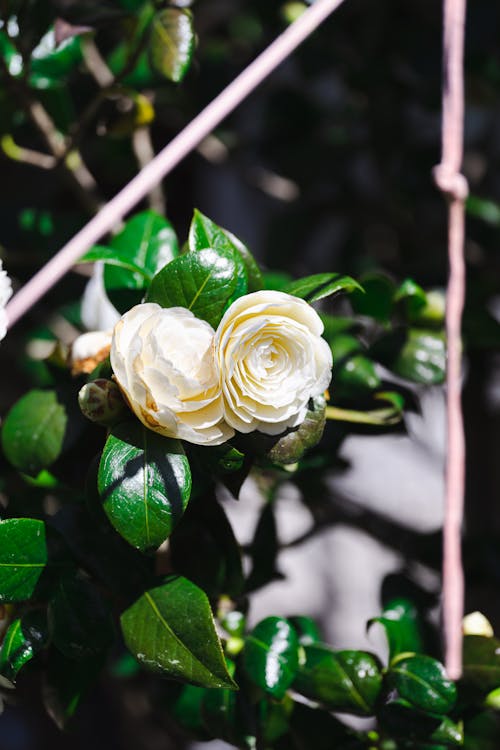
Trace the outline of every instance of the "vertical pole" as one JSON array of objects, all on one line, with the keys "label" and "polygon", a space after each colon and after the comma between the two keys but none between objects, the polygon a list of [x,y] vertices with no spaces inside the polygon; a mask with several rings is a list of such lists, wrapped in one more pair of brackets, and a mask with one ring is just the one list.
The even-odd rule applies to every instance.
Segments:
[{"label": "vertical pole", "polygon": [[462,671],[462,624],[464,600],[464,582],[461,545],[465,483],[465,443],[461,396],[461,327],[465,293],[464,239],[465,235],[465,202],[468,192],[467,182],[460,172],[463,157],[464,79],[463,66],[466,0],[444,0],[444,53],[443,78],[442,156],[440,165],[434,169],[435,182],[448,201],[448,240],[449,278],[447,292],[446,323],[447,345],[447,442],[445,519],[443,537],[443,618],[445,642],[445,664],[450,679],[458,679]]}]

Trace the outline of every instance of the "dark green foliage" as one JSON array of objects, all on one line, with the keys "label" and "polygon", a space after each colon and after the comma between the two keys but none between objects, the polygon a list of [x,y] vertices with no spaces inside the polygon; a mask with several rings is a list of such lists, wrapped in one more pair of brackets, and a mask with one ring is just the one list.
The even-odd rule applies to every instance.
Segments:
[{"label": "dark green foliage", "polygon": [[62,448],[67,419],[65,408],[59,401],[55,391],[47,391],[33,390],[24,396],[12,407],[3,424],[2,433],[2,447],[7,458],[16,468],[30,475],[36,475],[40,470],[49,466],[58,458]]},{"label": "dark green foliage", "polygon": [[43,521],[27,518],[0,520],[0,602],[16,602],[28,600],[34,595],[37,583],[47,563],[47,550],[45,534],[45,525]]},{"label": "dark green foliage", "polygon": [[121,626],[126,644],[135,657],[147,668],[170,678],[210,688],[222,687],[237,688],[228,672],[214,625],[213,617],[207,597],[202,590],[183,577],[173,577],[162,585],[147,592],[121,615]]},{"label": "dark green foliage", "polygon": [[175,259],[156,275],[149,288],[146,298],[148,302],[155,302],[164,307],[180,306],[189,309],[196,316],[206,321],[216,328],[230,299],[235,292],[238,280],[237,266],[234,251],[227,249],[214,250],[206,249],[195,253],[188,253]]},{"label": "dark green foliage", "polygon": [[254,683],[275,698],[282,699],[286,691],[291,685],[297,672],[299,663],[299,643],[297,634],[291,623],[282,618],[274,617],[269,617],[259,623],[247,637],[243,656],[245,672]]},{"label": "dark green foliage", "polygon": [[374,655],[358,651],[334,651],[325,646],[313,644],[305,647],[305,659],[301,666],[293,685],[294,689],[306,697],[319,703],[329,710],[353,713],[359,715],[373,715],[376,703],[382,687],[381,665]]},{"label": "dark green foliage", "polygon": [[148,430],[137,421],[130,421],[121,424],[113,429],[106,443],[99,468],[98,485],[104,509],[109,519],[118,532],[133,546],[142,551],[151,551],[158,547],[170,534],[186,508],[191,493],[191,475],[187,458],[179,441],[166,439]]}]

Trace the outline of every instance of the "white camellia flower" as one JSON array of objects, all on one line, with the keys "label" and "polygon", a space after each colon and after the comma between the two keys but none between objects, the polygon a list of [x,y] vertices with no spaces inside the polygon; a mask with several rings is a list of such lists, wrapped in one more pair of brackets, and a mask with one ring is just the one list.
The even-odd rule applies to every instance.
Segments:
[{"label": "white camellia flower", "polygon": [[321,336],[324,327],[316,311],[305,301],[282,292],[265,290],[249,294],[236,300],[225,313],[218,327],[214,341],[215,355],[220,372],[226,422],[237,431],[246,433],[257,430],[269,435],[278,435],[288,428],[300,425],[306,415],[309,399],[323,393],[331,380],[332,356],[330,347]]},{"label": "white camellia flower", "polygon": [[123,315],[114,330],[111,352],[111,364],[117,381],[131,408],[145,426],[167,437],[178,438],[200,445],[219,445],[235,434],[223,420],[223,409],[219,377],[213,357],[213,346],[214,331],[208,323],[198,319],[188,309],[177,307],[165,309],[154,303],[144,303],[136,306]]},{"label": "white camellia flower", "polygon": [[7,332],[7,318],[5,310],[8,301],[12,295],[12,287],[10,279],[3,267],[2,261],[0,259],[0,341],[4,338]]}]

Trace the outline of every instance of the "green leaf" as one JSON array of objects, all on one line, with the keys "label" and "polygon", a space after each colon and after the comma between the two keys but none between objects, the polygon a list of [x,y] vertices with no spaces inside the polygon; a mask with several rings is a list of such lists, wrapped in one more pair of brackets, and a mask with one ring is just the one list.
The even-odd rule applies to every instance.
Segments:
[{"label": "green leaf", "polygon": [[[106,265],[115,266],[137,275],[135,277],[142,276],[146,282],[150,282],[154,275],[150,273],[137,265],[133,261],[120,257],[113,248],[96,245],[80,259],[79,263],[92,263],[100,261]],[[127,284],[131,281],[127,276],[126,282]]]},{"label": "green leaf", "polygon": [[401,738],[405,740],[415,740],[425,743],[426,750],[429,745],[442,745],[446,747],[462,746],[464,740],[463,727],[447,717],[426,713],[416,710],[411,704],[401,699],[396,699],[390,701],[380,708],[378,712],[378,718],[383,728],[396,738]]},{"label": "green leaf", "polygon": [[250,679],[257,685],[275,698],[282,699],[290,686],[297,672],[298,666],[299,640],[296,632],[292,625],[285,619],[277,617],[268,617],[259,623],[253,630],[247,638],[243,654],[243,661],[245,670]]},{"label": "green leaf", "polygon": [[39,579],[47,563],[47,551],[45,535],[45,525],[43,521],[27,518],[0,520],[0,602],[16,602],[28,600],[32,597]]},{"label": "green leaf", "polygon": [[399,376],[420,384],[433,385],[442,383],[445,377],[446,359],[446,348],[444,335],[438,332],[422,329],[411,329],[409,330],[396,330],[378,340],[372,348],[372,355]]},{"label": "green leaf", "polygon": [[4,421],[2,432],[2,446],[6,457],[16,468],[29,475],[36,476],[40,470],[49,466],[59,457],[63,444],[65,434],[67,419],[65,408],[59,401],[55,391],[32,390],[25,395],[12,407]]},{"label": "green leaf", "polygon": [[248,293],[262,289],[264,283],[261,271],[249,249],[237,237],[227,230],[220,227],[207,217],[195,209],[189,232],[189,249],[194,252],[208,248],[234,251],[241,259],[245,276],[246,276]]},{"label": "green leaf", "polygon": [[467,213],[471,215],[479,218],[488,224],[496,227],[500,226],[500,205],[496,202],[485,199],[478,196],[471,195],[467,198],[466,205]]},{"label": "green leaf", "polygon": [[44,646],[47,638],[45,618],[38,612],[29,612],[11,623],[4,637],[0,652],[0,674],[14,683],[18,673],[24,665],[28,663]]},{"label": "green leaf", "polygon": [[381,616],[373,618],[368,622],[368,628],[375,623],[381,624],[384,628],[389,647],[389,657],[391,661],[397,656],[402,653],[417,652],[422,652],[423,646],[418,620],[418,615],[417,611],[411,602],[405,599],[395,599],[388,604]]},{"label": "green leaf", "polygon": [[64,577],[59,583],[54,596],[49,605],[48,617],[53,644],[68,658],[77,660],[97,656],[106,650],[114,640],[114,627],[111,613],[109,608],[94,585],[84,579]]},{"label": "green leaf", "polygon": [[500,686],[500,639],[476,635],[464,636],[463,647],[463,674],[462,679],[464,683],[479,689],[482,693],[486,693]]},{"label": "green leaf", "polygon": [[186,508],[191,493],[191,472],[181,442],[163,437],[147,429],[135,419],[121,424],[112,430],[105,445],[98,472],[98,487],[106,514],[116,530],[131,545],[144,552],[156,549],[170,534]]},{"label": "green leaf", "polygon": [[360,315],[371,317],[378,321],[385,323],[390,319],[393,309],[393,299],[395,291],[395,283],[388,277],[379,273],[371,273],[362,277],[360,281],[364,293],[354,290],[350,298],[351,303],[355,312]]},{"label": "green leaf", "polygon": [[121,617],[121,625],[126,645],[139,662],[149,669],[170,678],[204,687],[237,689],[227,670],[219,640],[216,633],[212,612],[207,598],[203,591],[184,577],[173,577],[161,586],[144,593]]},{"label": "green leaf", "polygon": [[[126,289],[141,290],[145,288],[154,276],[160,270],[178,255],[179,251],[177,238],[174,229],[169,221],[153,211],[145,211],[137,214],[127,221],[124,228],[111,240],[109,249],[117,260],[129,267],[118,267],[117,263],[111,265],[111,256],[98,258],[106,262],[104,274],[104,283],[113,301],[112,290]],[[103,255],[98,246],[89,252]]]},{"label": "green leaf", "polygon": [[176,83],[181,82],[190,67],[195,45],[195,37],[192,14],[189,10],[170,7],[162,10],[155,14],[151,26],[151,33],[149,45],[149,56],[152,67],[163,76]]},{"label": "green leaf", "polygon": [[154,277],[146,297],[148,302],[155,302],[164,307],[180,306],[191,310],[195,316],[207,321],[215,329],[219,323],[227,304],[235,291],[238,281],[237,268],[233,253],[227,250],[206,249],[195,253],[188,253],[175,259]]},{"label": "green leaf", "polygon": [[376,371],[374,363],[371,359],[362,354],[355,354],[347,357],[344,361],[339,362],[335,365],[332,378],[337,392],[349,393],[361,390],[374,390],[380,387],[381,381]]},{"label": "green leaf", "polygon": [[387,674],[387,681],[390,686],[398,691],[399,696],[417,708],[427,712],[442,714],[449,712],[453,707],[456,701],[457,693],[455,684],[447,678],[443,665],[435,659],[425,655],[402,655],[392,662]]},{"label": "green leaf", "polygon": [[393,298],[395,303],[403,303],[408,317],[412,321],[427,304],[427,299],[425,291],[411,279],[405,279],[396,290]]},{"label": "green leaf", "polygon": [[293,685],[294,690],[312,700],[320,703],[328,710],[351,713],[363,716],[368,716],[374,714],[374,707],[382,686],[382,676],[378,659],[370,653],[359,651],[334,651],[324,645],[305,646],[305,661],[301,666]]},{"label": "green leaf", "polygon": [[321,274],[317,274],[300,279],[293,282],[282,290],[289,294],[305,300],[310,303],[341,292],[351,292],[357,289],[360,294],[363,294],[363,287],[351,277],[336,273],[325,273]]},{"label": "green leaf", "polygon": [[83,60],[82,47],[82,42],[79,36],[70,37],[56,47],[54,31],[50,29],[42,38],[37,46],[32,52],[30,66],[30,82],[37,88],[43,89],[52,86],[62,86],[61,79],[70,74]]},{"label": "green leaf", "polygon": [[318,643],[322,640],[318,626],[314,620],[305,616],[296,616],[288,618],[299,635],[299,643],[304,646],[308,646],[313,644]]}]

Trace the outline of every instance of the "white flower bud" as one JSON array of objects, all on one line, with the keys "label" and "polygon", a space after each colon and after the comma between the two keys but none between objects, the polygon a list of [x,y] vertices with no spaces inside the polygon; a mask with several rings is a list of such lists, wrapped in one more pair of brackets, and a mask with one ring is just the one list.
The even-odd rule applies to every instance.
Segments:
[{"label": "white flower bud", "polygon": [[109,331],[93,331],[79,336],[73,343],[71,350],[71,364],[73,374],[91,373],[99,363],[105,360],[109,354],[111,345],[112,333]]}]

